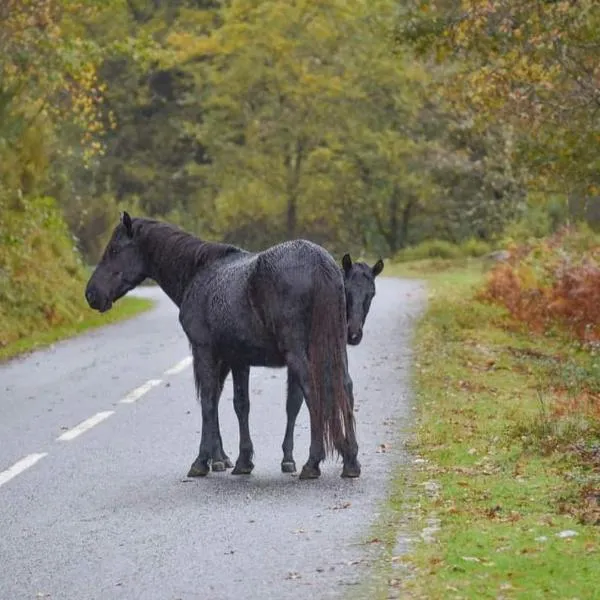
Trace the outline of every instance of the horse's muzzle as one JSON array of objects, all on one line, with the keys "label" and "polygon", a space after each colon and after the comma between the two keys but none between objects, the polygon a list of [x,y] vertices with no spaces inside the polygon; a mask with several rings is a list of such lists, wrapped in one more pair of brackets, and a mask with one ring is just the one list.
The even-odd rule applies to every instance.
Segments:
[{"label": "horse's muzzle", "polygon": [[347,341],[348,344],[353,346],[357,345],[361,342],[363,334],[362,329],[355,332],[348,332]]},{"label": "horse's muzzle", "polygon": [[85,291],[85,297],[89,305],[92,309],[97,310],[102,313],[110,309],[112,305],[112,303],[107,297],[103,297],[103,295],[98,293],[97,289],[93,286],[88,285]]}]

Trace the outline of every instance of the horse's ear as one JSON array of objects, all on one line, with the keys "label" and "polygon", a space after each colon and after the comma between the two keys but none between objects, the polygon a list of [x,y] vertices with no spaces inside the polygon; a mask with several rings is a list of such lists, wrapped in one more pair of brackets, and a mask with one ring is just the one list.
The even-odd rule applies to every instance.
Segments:
[{"label": "horse's ear", "polygon": [[121,217],[122,222],[126,229],[127,235],[132,239],[133,235],[132,221],[130,216],[125,210],[122,214],[122,219]]},{"label": "horse's ear", "polygon": [[351,255],[347,253],[343,256],[342,261],[342,266],[345,273],[347,274],[350,270],[352,266],[352,261],[350,256]]},{"label": "horse's ear", "polygon": [[372,268],[372,272],[374,277],[377,277],[383,270],[384,266],[384,262],[380,259],[379,259]]}]

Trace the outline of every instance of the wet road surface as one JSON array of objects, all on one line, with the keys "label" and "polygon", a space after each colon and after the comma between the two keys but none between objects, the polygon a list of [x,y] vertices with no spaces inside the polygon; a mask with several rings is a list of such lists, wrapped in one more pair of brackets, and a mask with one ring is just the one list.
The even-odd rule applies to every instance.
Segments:
[{"label": "wet road surface", "polygon": [[[364,543],[385,497],[392,467],[406,457],[399,441],[411,415],[409,379],[413,322],[424,306],[424,290],[419,283],[380,277],[361,346],[348,348],[357,408],[356,419],[362,475],[358,480],[341,479],[341,460],[326,459],[319,480],[305,481],[280,472],[281,448],[285,426],[285,370],[252,369],[250,426],[255,450],[255,469],[250,477],[211,472],[206,478],[190,480],[185,476],[197,452],[201,420],[195,397],[187,342],[177,320],[177,309],[159,288],[143,287],[132,293],[156,299],[156,308],[138,317],[79,336],[0,367],[0,600],[47,598],[51,600],[210,600],[340,598],[367,574],[369,545]],[[234,462],[237,456],[238,428],[232,404],[232,384],[229,376],[220,403],[220,421],[225,450]],[[309,431],[305,404],[297,421],[294,456],[299,469],[308,457]]]}]

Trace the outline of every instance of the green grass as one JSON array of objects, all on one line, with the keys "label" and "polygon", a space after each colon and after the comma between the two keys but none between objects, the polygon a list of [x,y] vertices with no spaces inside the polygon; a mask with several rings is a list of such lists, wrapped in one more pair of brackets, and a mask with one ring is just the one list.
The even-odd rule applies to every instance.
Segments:
[{"label": "green grass", "polygon": [[79,334],[87,330],[124,320],[132,317],[151,308],[154,303],[150,300],[142,298],[128,297],[120,300],[109,312],[102,314],[89,310],[89,314],[79,321],[65,326],[59,326],[49,329],[32,333],[0,348],[0,361],[9,359],[30,351],[45,347],[56,342]]},{"label": "green grass", "polygon": [[[559,337],[536,337],[509,323],[503,310],[477,302],[472,296],[482,281],[482,263],[477,261],[422,261],[389,267],[388,272],[428,280],[430,305],[415,334],[414,386],[417,420],[408,446],[417,463],[397,471],[385,514],[385,524],[413,538],[409,553],[394,558],[391,541],[375,569],[376,581],[385,580],[386,586],[377,585],[373,598],[483,599],[600,598],[598,582],[600,537],[600,415],[590,414],[578,401],[582,389],[600,390],[598,358],[582,352]],[[428,543],[420,535],[430,518],[440,519],[440,528]],[[570,529],[578,535],[561,539],[557,534]]]}]

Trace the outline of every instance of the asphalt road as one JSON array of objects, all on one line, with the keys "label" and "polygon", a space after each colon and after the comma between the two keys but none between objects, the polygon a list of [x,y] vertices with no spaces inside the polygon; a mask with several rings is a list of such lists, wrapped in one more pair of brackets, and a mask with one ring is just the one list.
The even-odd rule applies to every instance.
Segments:
[{"label": "asphalt road", "polygon": [[[285,370],[254,369],[251,373],[251,429],[255,450],[255,469],[250,477],[211,472],[205,479],[190,480],[185,476],[197,452],[201,419],[195,396],[187,342],[177,320],[177,310],[158,288],[142,288],[133,293],[158,299],[157,308],[125,323],[108,326],[0,366],[0,600],[48,598],[52,600],[276,600],[339,598],[366,575],[373,544],[365,544],[386,492],[393,464],[406,459],[400,442],[411,412],[408,382],[413,321],[425,302],[421,285],[381,276],[361,346],[348,348],[357,406],[357,431],[362,474],[358,480],[341,479],[341,460],[325,460],[319,480],[305,481],[280,472],[281,448],[285,426]],[[220,420],[225,450],[235,462],[239,433],[232,403],[232,383],[229,377],[220,403]],[[296,429],[295,456],[299,469],[308,456],[309,437],[307,409],[303,406]]]}]

